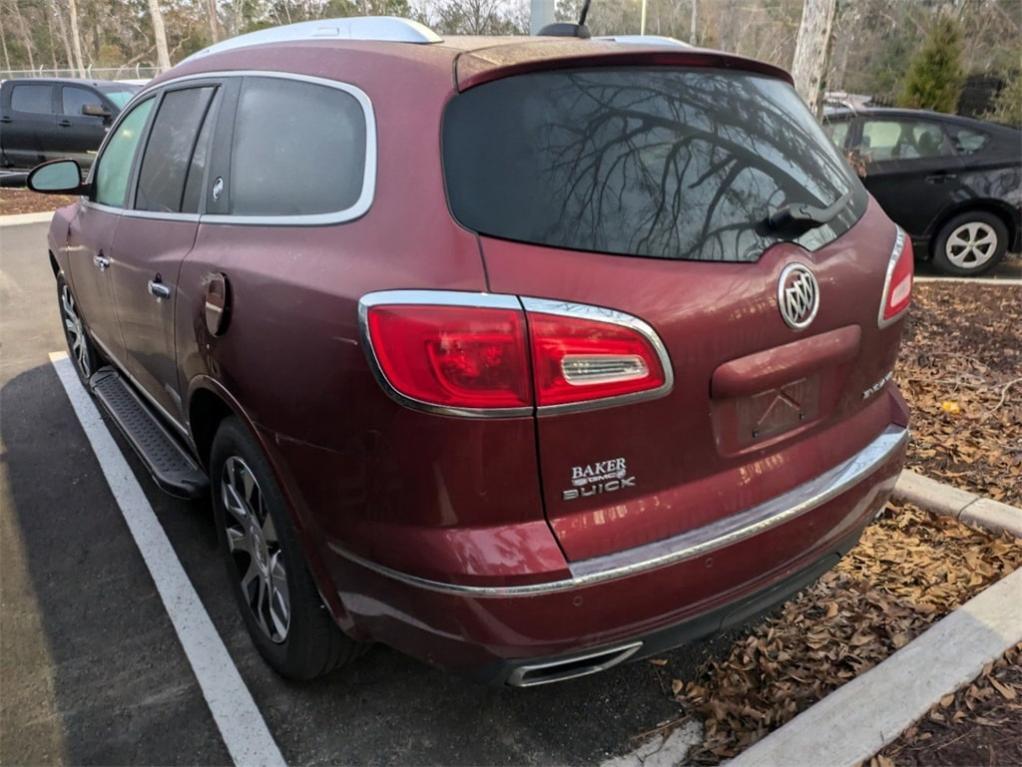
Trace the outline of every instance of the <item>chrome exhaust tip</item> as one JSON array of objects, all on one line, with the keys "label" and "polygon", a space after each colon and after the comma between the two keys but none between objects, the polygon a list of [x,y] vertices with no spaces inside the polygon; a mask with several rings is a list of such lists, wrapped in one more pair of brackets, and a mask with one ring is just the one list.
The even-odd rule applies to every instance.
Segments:
[{"label": "chrome exhaust tip", "polygon": [[546,662],[523,665],[514,669],[508,678],[507,684],[516,687],[530,687],[564,681],[604,671],[623,662],[635,654],[642,646],[642,641],[636,641],[624,645],[572,657]]}]

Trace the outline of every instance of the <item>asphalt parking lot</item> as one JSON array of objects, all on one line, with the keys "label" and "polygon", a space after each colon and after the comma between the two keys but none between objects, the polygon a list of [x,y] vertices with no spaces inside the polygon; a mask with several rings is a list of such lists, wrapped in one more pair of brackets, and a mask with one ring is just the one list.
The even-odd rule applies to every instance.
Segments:
[{"label": "asphalt parking lot", "polygon": [[[54,281],[46,259],[45,224],[0,227],[0,511],[2,707],[0,714],[0,762],[7,764],[70,763],[89,764],[226,764],[232,760],[148,571],[48,355],[65,348],[56,307]],[[488,688],[432,669],[384,647],[376,647],[352,667],[310,684],[289,684],[270,672],[253,649],[228,591],[215,548],[215,535],[207,505],[176,501],[157,490],[127,445],[115,437],[286,761],[292,764],[349,763],[394,764],[589,764],[636,747],[633,737],[677,716],[668,688],[673,677],[685,678],[706,655],[726,649],[733,636],[670,654],[665,667],[643,662],[560,685],[524,690]]]},{"label": "asphalt parking lot", "polygon": [[[0,227],[0,576],[0,763],[227,764],[232,759],[150,574],[48,355],[65,348],[56,307],[54,283],[46,258],[45,224]],[[663,666],[642,662],[560,685],[524,690],[488,688],[432,669],[388,649],[377,646],[352,667],[310,684],[291,684],[272,674],[253,650],[228,590],[215,549],[215,534],[206,503],[183,503],[160,493],[112,426],[118,444],[285,760],[291,764],[351,763],[390,764],[591,764],[636,747],[635,737],[679,715],[669,690],[672,678],[687,679],[706,657],[724,653],[735,635],[669,653]],[[997,276],[1018,277],[1022,263],[1017,258],[997,269]]]}]

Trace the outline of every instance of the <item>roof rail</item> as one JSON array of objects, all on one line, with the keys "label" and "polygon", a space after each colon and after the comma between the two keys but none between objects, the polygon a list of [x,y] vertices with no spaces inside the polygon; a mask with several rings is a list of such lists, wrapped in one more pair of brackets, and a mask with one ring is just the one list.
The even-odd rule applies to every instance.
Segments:
[{"label": "roof rail", "polygon": [[692,48],[690,44],[671,37],[654,35],[611,35],[591,38],[595,40],[614,42],[625,44],[654,45]]},{"label": "roof rail", "polygon": [[338,39],[397,42],[417,44],[428,44],[442,42],[441,38],[426,26],[413,20],[398,17],[379,16],[375,17],[351,17],[315,20],[269,28],[242,35],[214,44],[187,57],[184,62],[213,54],[251,46],[274,43],[322,39]]}]

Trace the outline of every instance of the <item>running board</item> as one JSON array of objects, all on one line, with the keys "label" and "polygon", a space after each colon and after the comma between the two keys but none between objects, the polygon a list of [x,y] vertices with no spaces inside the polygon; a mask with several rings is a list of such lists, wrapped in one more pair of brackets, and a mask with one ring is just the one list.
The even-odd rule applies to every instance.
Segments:
[{"label": "running board", "polygon": [[103,367],[90,378],[89,385],[104,409],[116,424],[147,468],[157,485],[168,494],[184,498],[196,498],[205,494],[209,484],[207,476],[178,440],[168,431],[147,403],[143,401],[122,376],[111,367]]}]

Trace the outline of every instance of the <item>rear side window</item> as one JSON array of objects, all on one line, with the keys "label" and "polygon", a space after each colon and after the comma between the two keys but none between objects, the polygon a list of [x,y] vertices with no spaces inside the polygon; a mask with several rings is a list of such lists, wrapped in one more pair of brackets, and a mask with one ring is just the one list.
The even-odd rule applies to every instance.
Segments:
[{"label": "rear side window", "polygon": [[48,85],[15,85],[11,97],[11,109],[16,112],[40,114],[53,114],[52,95],[52,87]]},{"label": "rear side window", "polygon": [[110,137],[98,161],[94,175],[94,200],[98,203],[122,208],[125,203],[132,165],[150,112],[155,100],[150,98],[135,106],[129,114],[119,123],[113,136]]},{"label": "rear side window", "polygon": [[867,159],[874,161],[923,159],[950,155],[943,132],[939,124],[915,120],[866,120],[863,125],[862,136],[862,152]]},{"label": "rear side window", "polygon": [[983,148],[989,139],[988,135],[982,132],[963,127],[952,125],[947,125],[946,127],[956,154],[966,156],[974,154]]},{"label": "rear side window", "polygon": [[355,96],[345,90],[291,79],[258,77],[245,79],[237,109],[231,164],[230,214],[248,216],[289,216],[333,213],[352,208],[360,199],[366,179],[367,128],[364,108]]},{"label": "rear side window", "polygon": [[443,127],[443,153],[447,189],[453,213],[462,224],[482,233],[513,240],[565,248],[671,259],[753,261],[780,236],[764,227],[765,218],[784,205],[803,202],[825,208],[852,191],[836,219],[804,236],[812,248],[839,235],[856,221],[865,209],[865,191],[788,83],[758,75],[702,69],[635,67],[624,69],[563,70],[511,77],[468,90],[448,104]]},{"label": "rear side window", "polygon": [[169,91],[164,97],[154,121],[142,161],[137,189],[135,208],[139,210],[163,212],[179,212],[181,207],[185,184],[194,147],[214,91],[212,86]]}]

